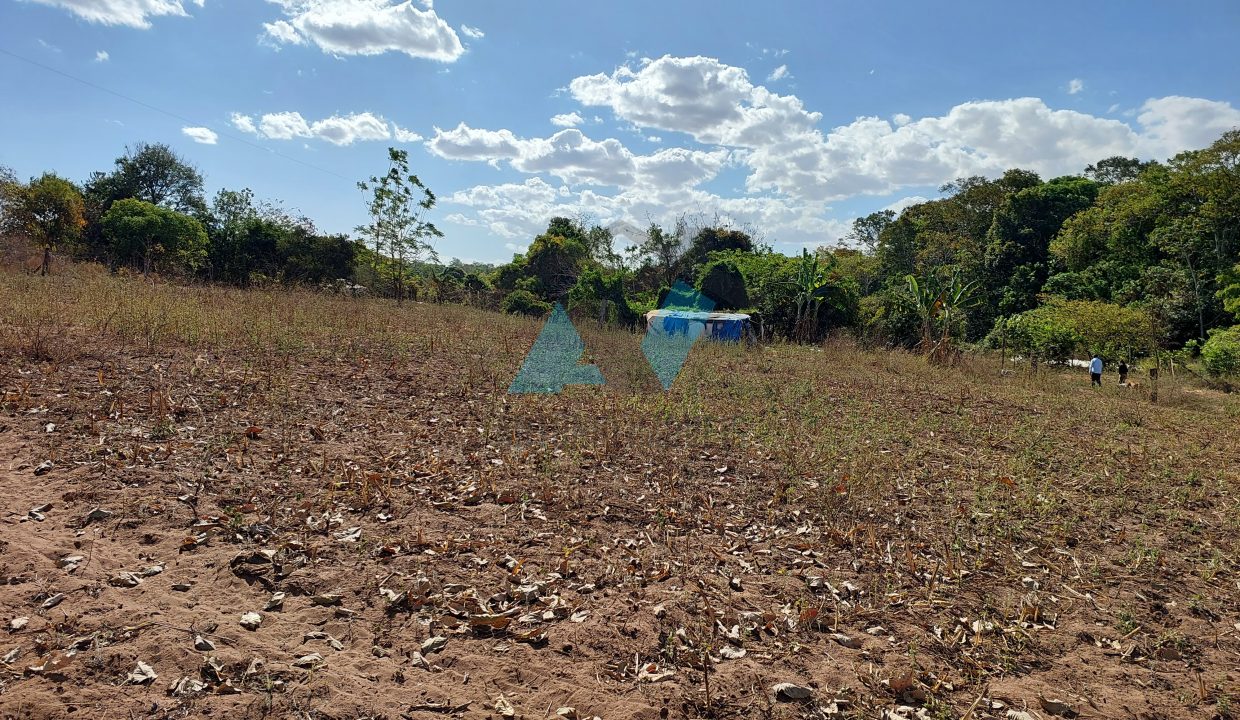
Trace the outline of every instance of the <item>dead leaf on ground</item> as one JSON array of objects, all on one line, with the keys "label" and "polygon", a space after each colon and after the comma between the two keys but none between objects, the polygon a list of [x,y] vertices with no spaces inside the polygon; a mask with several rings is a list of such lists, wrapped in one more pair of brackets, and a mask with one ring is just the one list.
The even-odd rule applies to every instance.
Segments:
[{"label": "dead leaf on ground", "polygon": [[127,678],[127,682],[133,684],[146,684],[151,682],[158,677],[154,669],[142,661],[138,661],[134,670],[130,672]]}]

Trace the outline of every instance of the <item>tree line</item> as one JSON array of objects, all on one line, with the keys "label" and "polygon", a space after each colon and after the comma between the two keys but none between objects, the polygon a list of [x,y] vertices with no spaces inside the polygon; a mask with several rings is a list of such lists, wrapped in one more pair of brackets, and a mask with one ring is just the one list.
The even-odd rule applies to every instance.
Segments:
[{"label": "tree line", "polygon": [[120,267],[244,286],[271,283],[360,288],[385,297],[467,303],[511,313],[544,314],[558,301],[575,313],[634,327],[646,310],[662,306],[677,281],[693,286],[714,301],[716,309],[749,312],[763,336],[815,343],[831,332],[849,331],[871,345],[917,348],[942,361],[969,344],[1001,348],[1034,360],[1054,361],[1096,352],[1118,360],[1171,352],[1182,359],[1198,358],[1214,375],[1240,374],[1240,139],[1234,129],[1206,148],[1182,153],[1162,163],[1121,157],[1104,158],[1075,175],[1045,179],[1017,168],[996,178],[964,177],[940,187],[941,198],[856,219],[842,242],[789,256],[774,251],[755,227],[738,227],[704,215],[684,215],[668,228],[651,222],[642,236],[621,250],[610,232],[585,218],[553,218],[522,254],[499,266],[440,262],[431,242],[443,235],[428,218],[438,198],[410,169],[406,151],[389,148],[387,171],[357,184],[366,195],[367,222],[351,236],[319,233],[310,219],[240,190],[221,190],[207,203],[201,173],[165,145],[143,143],[127,150],[108,171],[95,172],[81,185],[48,172],[25,183],[0,168],[0,231],[26,236],[44,251],[40,271],[48,272],[54,250]]},{"label": "tree line", "polygon": [[111,170],[94,172],[81,185],[50,172],[22,183],[8,170],[0,171],[0,233],[27,237],[43,251],[40,272],[48,273],[54,252],[103,263],[114,269],[128,267],[147,275],[154,273],[241,285],[272,282],[317,284],[352,277],[358,245],[347,236],[320,233],[309,218],[288,212],[276,204],[258,201],[250,190],[220,190],[209,203],[204,196],[204,179],[199,171],[164,144],[139,143],[117,158]]},{"label": "tree line", "polygon": [[626,323],[661,301],[674,281],[687,282],[715,300],[717,308],[751,312],[765,333],[797,341],[816,341],[841,328],[871,344],[918,349],[945,361],[963,344],[1000,348],[1037,362],[1100,353],[1112,361],[1154,356],[1201,362],[1206,370],[1221,377],[1240,373],[1240,188],[1240,131],[1232,130],[1205,149],[1183,152],[1164,162],[1110,156],[1086,167],[1080,174],[1047,179],[1027,170],[1011,169],[996,178],[964,177],[940,187],[941,198],[857,218],[842,243],[790,258],[753,239],[751,231],[683,218],[671,229],[651,224],[643,240],[618,254],[606,230],[558,217],[519,255],[487,277],[509,312],[543,313],[558,300],[591,315]]}]

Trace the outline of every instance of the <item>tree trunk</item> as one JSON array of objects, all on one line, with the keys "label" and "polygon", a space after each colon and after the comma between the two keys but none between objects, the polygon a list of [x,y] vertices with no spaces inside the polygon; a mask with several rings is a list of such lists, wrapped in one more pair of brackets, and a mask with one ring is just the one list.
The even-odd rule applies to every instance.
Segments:
[{"label": "tree trunk", "polygon": [[44,250],[40,274],[43,276],[50,274],[51,258],[50,246],[44,246]]},{"label": "tree trunk", "polygon": [[397,281],[396,286],[398,306],[403,305],[404,293],[404,265],[403,259],[398,262]]}]

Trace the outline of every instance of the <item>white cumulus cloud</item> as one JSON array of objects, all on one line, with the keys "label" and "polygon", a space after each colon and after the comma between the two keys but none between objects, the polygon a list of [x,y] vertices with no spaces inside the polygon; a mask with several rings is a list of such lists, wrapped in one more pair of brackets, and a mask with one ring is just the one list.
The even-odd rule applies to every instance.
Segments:
[{"label": "white cumulus cloud", "polygon": [[571,113],[567,113],[554,115],[549,121],[554,125],[560,127],[574,127],[585,122],[581,115],[576,112]]},{"label": "white cumulus cloud", "polygon": [[182,127],[182,133],[197,143],[209,145],[215,145],[218,140],[218,134],[206,127]]},{"label": "white cumulus cloud", "polygon": [[1078,78],[1070,79],[1068,86],[1068,93],[1073,95],[1081,92],[1084,88],[1084,81]]},{"label": "white cumulus cloud", "polygon": [[1236,123],[1237,110],[1225,102],[1175,97],[1152,100],[1143,105],[1135,128],[1118,120],[1050,107],[1038,97],[968,102],[953,107],[944,115],[917,119],[897,113],[892,121],[866,116],[826,131],[817,127],[822,115],[807,109],[796,95],[781,95],[752,83],[744,70],[710,58],[665,56],[636,68],[622,67],[612,73],[577,77],[568,84],[571,95],[585,105],[608,107],[617,117],[636,126],[683,133],[699,143],[732,147],[749,170],[745,187],[751,192],[773,192],[807,200],[828,201],[863,194],[886,194],[902,187],[936,185],[969,174],[995,174],[1017,166],[1050,176],[1080,171],[1086,164],[1114,154],[1161,158],[1180,150],[1202,146]]},{"label": "white cumulus cloud", "polygon": [[[641,226],[652,220],[668,225],[681,212],[719,212],[722,221],[759,226],[776,245],[815,245],[834,241],[848,231],[848,223],[831,215],[830,202],[863,195],[890,195],[905,189],[924,191],[965,175],[997,176],[1008,168],[1024,168],[1048,177],[1080,172],[1088,164],[1115,154],[1162,160],[1184,150],[1206,146],[1225,131],[1240,126],[1240,111],[1223,101],[1175,96],[1149,99],[1133,112],[1129,121],[1052,107],[1040,98],[987,99],[960,103],[941,114],[919,117],[897,112],[889,118],[861,117],[829,127],[795,95],[777,93],[752,82],[745,70],[710,57],[667,57],[640,60],[611,72],[577,77],[568,84],[568,93],[585,107],[605,108],[640,137],[665,139],[668,146],[648,155],[636,154],[616,139],[594,140],[575,127],[585,112],[557,116],[567,128],[545,138],[519,136],[506,128],[478,129],[463,123],[448,131],[437,128],[426,144],[431,153],[453,160],[485,162],[532,175],[523,182],[476,186],[446,198],[465,209],[455,216],[506,238],[524,238],[541,230],[551,215],[590,215],[603,225],[619,220]],[[727,167],[741,170],[745,189],[738,198],[703,188]],[[896,212],[925,198],[911,194],[887,206]]]},{"label": "white cumulus cloud", "polygon": [[106,51],[101,50],[96,52],[94,61],[97,63],[101,63],[106,62],[110,59],[110,54]]},{"label": "white cumulus cloud", "polygon": [[[105,25],[118,25],[144,29],[151,27],[150,18],[162,16],[188,16],[182,0],[27,0],[40,4],[64,9],[88,21]],[[189,0],[194,5],[202,8],[204,0]]]},{"label": "white cumulus cloud", "polygon": [[272,139],[281,140],[288,140],[300,137],[311,137],[310,125],[299,112],[286,112],[264,114],[260,119],[259,130],[262,136]]},{"label": "white cumulus cloud", "polygon": [[413,143],[423,140],[423,137],[418,133],[404,129],[395,123],[392,124],[393,133],[393,137],[396,141],[404,143]]},{"label": "white cumulus cloud", "polygon": [[254,122],[252,117],[234,112],[230,114],[230,123],[239,130],[252,134],[257,134],[258,130]]},{"label": "white cumulus cloud", "polygon": [[325,52],[337,55],[377,55],[389,52],[400,52],[413,57],[452,63],[463,54],[464,48],[456,31],[441,18],[429,4],[422,10],[409,1],[399,2],[393,0],[268,0],[280,7],[286,18],[264,24],[264,39],[276,45],[312,43]]},{"label": "white cumulus cloud", "polygon": [[480,39],[485,37],[485,33],[481,30],[477,28],[462,24],[460,27],[461,33],[467,37],[473,39]]},{"label": "white cumulus cloud", "polygon": [[251,116],[235,112],[230,115],[230,121],[237,129],[264,138],[274,140],[288,140],[307,138],[322,140],[338,146],[347,146],[357,142],[396,139],[402,142],[412,142],[422,139],[417,134],[407,131],[379,116],[369,112],[335,115],[319,120],[309,121],[296,110],[263,114],[257,121]]},{"label": "white cumulus cloud", "polygon": [[784,78],[788,75],[788,70],[787,65],[780,65],[771,72],[767,79],[769,81],[777,81]]}]

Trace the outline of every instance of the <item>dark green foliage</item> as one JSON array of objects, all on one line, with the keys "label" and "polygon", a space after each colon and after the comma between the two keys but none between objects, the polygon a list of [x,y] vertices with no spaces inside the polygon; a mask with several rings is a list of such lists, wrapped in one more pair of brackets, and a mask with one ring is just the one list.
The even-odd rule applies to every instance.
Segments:
[{"label": "dark green foliage", "polygon": [[1143,162],[1138,159],[1119,156],[1113,156],[1087,166],[1085,170],[1085,176],[1100,183],[1113,184],[1135,181],[1146,168],[1155,163],[1149,162]]},{"label": "dark green foliage", "polygon": [[295,227],[284,232],[277,240],[277,256],[280,267],[280,276],[284,283],[314,285],[319,285],[341,279],[346,279],[351,276],[359,245],[344,235],[318,235],[300,227]]},{"label": "dark green foliage", "polygon": [[1005,342],[1008,348],[1029,358],[1045,361],[1062,361],[1074,356],[1098,355],[1111,362],[1146,355],[1152,346],[1154,326],[1148,313],[1143,310],[1097,301],[1070,301],[1053,298],[1040,307],[997,322],[986,343],[996,348]]},{"label": "dark green foliage", "polygon": [[[712,261],[727,261],[741,271],[750,301],[750,307],[758,313],[760,325],[766,335],[794,339],[803,335],[808,339],[817,339],[833,328],[853,326],[857,319],[859,297],[855,282],[839,273],[836,267],[810,267],[806,274],[805,257],[795,258],[771,251],[751,252],[733,250],[712,255]],[[813,318],[812,311],[808,313],[814,294],[821,300],[816,320],[806,321],[806,316]]]},{"label": "dark green foliage", "polygon": [[743,274],[734,262],[726,259],[719,259],[710,262],[703,266],[698,278],[697,289],[715,302],[715,309],[721,311],[738,310],[751,306]]},{"label": "dark green foliage", "polygon": [[987,343],[997,347],[1003,344],[1013,351],[1032,361],[1042,361],[1061,362],[1069,359],[1081,344],[1080,336],[1071,325],[1055,314],[1036,309],[1013,317],[1000,320]]},{"label": "dark green foliage", "polygon": [[568,296],[570,310],[577,311],[593,318],[601,317],[608,322],[615,322],[628,327],[635,326],[639,319],[626,297],[625,290],[624,274],[620,272],[607,272],[598,268],[590,268],[583,271]]},{"label": "dark green foliage", "polygon": [[118,200],[132,198],[185,214],[202,214],[206,208],[203,196],[203,177],[192,165],[178,155],[166,144],[141,142],[116,159],[112,173],[94,173],[88,182],[86,194],[89,201],[97,205],[100,216]]},{"label": "dark green foliage", "polygon": [[921,322],[915,305],[909,302],[906,293],[898,287],[890,287],[872,295],[862,298],[859,304],[860,329],[863,337],[867,342],[888,347],[914,348],[920,341]]},{"label": "dark green foliage", "polygon": [[539,295],[550,300],[562,300],[576,283],[589,258],[589,250],[581,240],[545,233],[534,240],[525,256],[525,276],[533,280],[535,288]]},{"label": "dark green foliage", "polygon": [[[548,301],[564,301],[583,270],[592,264],[591,251],[589,245],[591,234],[582,230],[578,224],[565,218],[553,218],[547,231],[535,238],[525,254],[514,256],[513,261],[496,269],[490,279],[495,288],[503,290],[525,289]],[[569,235],[558,234],[564,232]]]},{"label": "dark green foliage", "polygon": [[539,317],[551,311],[551,304],[543,301],[531,292],[527,290],[518,289],[511,292],[504,298],[501,304],[502,311],[507,314],[520,314]]},{"label": "dark green foliage", "polygon": [[752,238],[748,234],[739,230],[720,227],[707,227],[700,230],[693,238],[679,263],[680,276],[687,281],[697,278],[701,268],[711,257],[713,253],[735,251],[750,253],[755,250]]},{"label": "dark green foliage", "polygon": [[1233,315],[1236,319],[1240,321],[1240,263],[1220,274],[1217,281],[1220,289],[1215,293],[1222,303],[1225,311]]},{"label": "dark green foliage", "polygon": [[1240,326],[1213,329],[1208,340],[1201,348],[1202,361],[1207,371],[1216,376],[1223,377],[1233,377],[1240,376]]},{"label": "dark green foliage", "polygon": [[199,221],[183,214],[136,199],[124,199],[114,203],[102,220],[103,235],[111,244],[112,250],[119,261],[142,269],[145,275],[155,269],[177,272],[193,272],[206,260],[208,242],[207,234]]},{"label": "dark green foliage", "polygon": [[1000,315],[1013,314],[1036,306],[1038,293],[1048,277],[1048,256],[1051,242],[1066,220],[1078,212],[1091,206],[1098,194],[1099,183],[1082,178],[1064,177],[1039,185],[1028,187],[1007,197],[997,210],[987,237],[985,267],[991,289],[990,299]]}]

